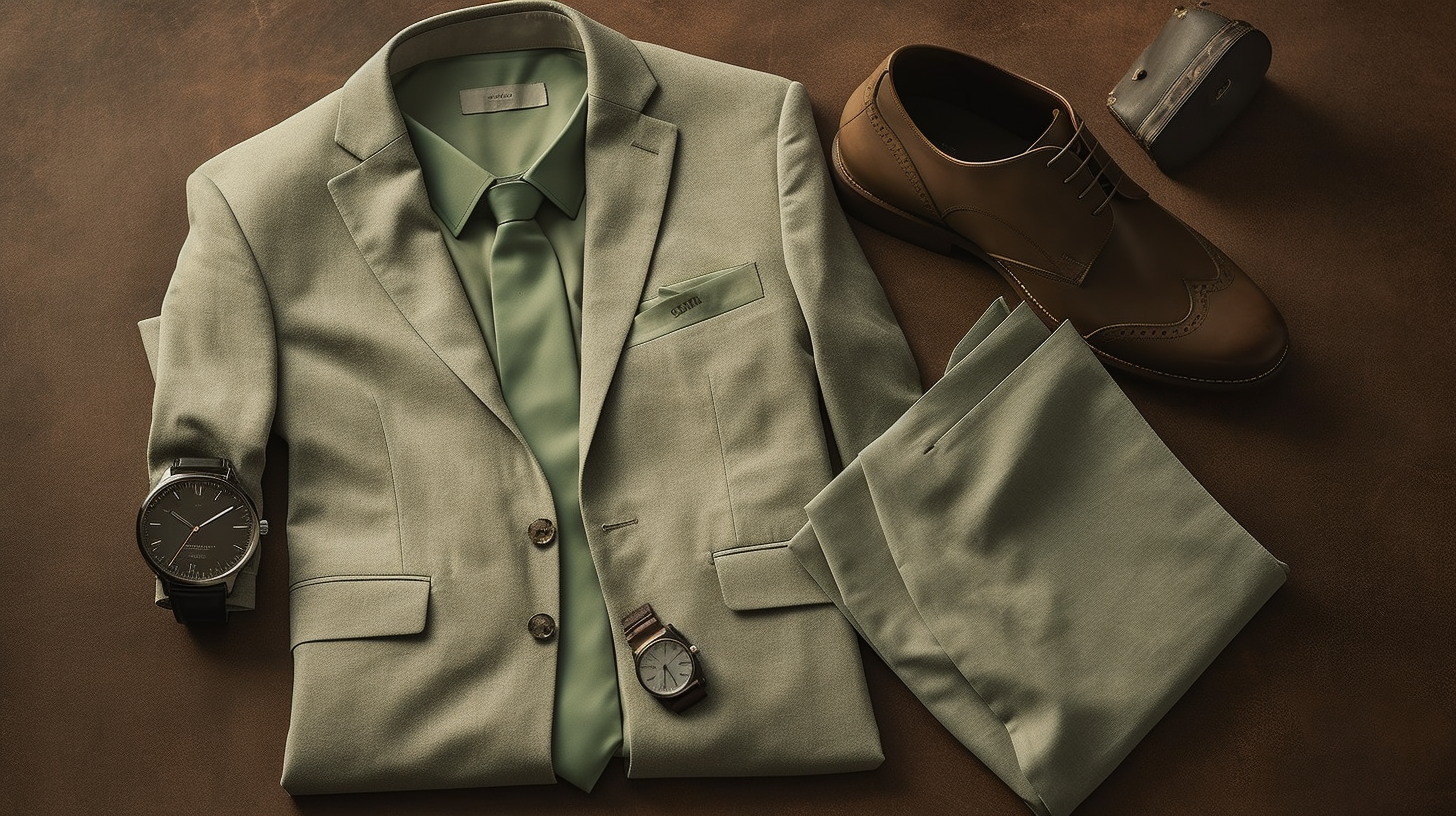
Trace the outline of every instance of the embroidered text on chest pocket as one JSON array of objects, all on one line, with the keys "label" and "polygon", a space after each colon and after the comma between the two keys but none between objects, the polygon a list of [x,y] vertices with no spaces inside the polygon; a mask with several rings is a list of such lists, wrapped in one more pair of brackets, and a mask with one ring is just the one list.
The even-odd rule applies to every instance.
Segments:
[{"label": "embroidered text on chest pocket", "polygon": [[750,263],[712,272],[659,288],[658,296],[642,303],[633,322],[626,345],[634,346],[720,315],[763,298],[763,289],[756,264]]}]

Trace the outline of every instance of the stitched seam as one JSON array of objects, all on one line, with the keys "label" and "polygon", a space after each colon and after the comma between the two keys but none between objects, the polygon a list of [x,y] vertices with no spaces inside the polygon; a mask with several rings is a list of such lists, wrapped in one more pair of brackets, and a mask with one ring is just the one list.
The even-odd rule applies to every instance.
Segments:
[{"label": "stitched seam", "polygon": [[926,146],[937,154],[943,154],[945,153],[926,137],[916,124],[899,98],[897,92],[895,98],[892,100],[901,115],[908,124],[913,134]]},{"label": "stitched seam", "polygon": [[1208,290],[1200,285],[1188,286],[1190,298],[1190,314],[1177,323],[1158,324],[1154,323],[1135,323],[1115,324],[1099,328],[1084,336],[1089,340],[1096,336],[1110,335],[1116,339],[1174,340],[1188,335],[1199,329],[1206,321],[1209,305]]},{"label": "stitched seam", "polygon": [[[1036,240],[1012,224],[990,212],[970,206],[957,206],[949,209],[945,212],[945,216],[955,212],[970,212],[985,216],[1003,225],[1021,237],[1043,254],[1048,260],[1052,260],[1051,256],[1044,250]],[[1070,280],[1064,276],[1048,273],[1060,280]],[[1028,264],[1029,268],[1036,269]],[[1080,281],[1080,277],[1074,280]],[[1076,262],[1080,266],[1080,262]]]},{"label": "stitched seam", "polygon": [[1013,265],[1037,276],[1061,283],[1081,284],[1086,273],[1085,268],[1081,276],[1074,278],[1069,278],[1013,259],[995,256],[1002,264]]},{"label": "stitched seam", "polygon": [[730,523],[733,529],[734,541],[740,540],[732,494],[731,483],[727,469],[727,458],[713,383],[711,374],[707,374],[707,381],[710,400],[710,408],[713,414],[715,431],[720,451],[720,463],[724,479],[725,494],[728,502],[730,514]]},{"label": "stitched seam", "polygon": [[1251,377],[1236,379],[1220,379],[1196,377],[1169,373],[1127,361],[1123,359],[1089,344],[1090,348],[1098,355],[1119,365],[1127,368],[1150,373],[1158,377],[1213,384],[1238,384],[1255,382],[1267,377],[1276,371],[1287,356],[1289,349],[1288,344],[1276,362],[1267,370]]},{"label": "stitched seam", "polygon": [[[931,213],[938,213],[937,209],[930,197],[911,158],[898,137],[887,123],[877,104],[873,101],[866,109],[869,114],[869,123],[884,144],[890,151],[906,179],[921,202]],[[913,122],[909,122],[911,129],[918,134]],[[888,76],[887,72],[881,76],[881,82]],[[905,120],[910,121],[907,114]]]},{"label": "stitched seam", "polygon": [[1190,306],[1188,314],[1181,320],[1174,323],[1123,323],[1104,326],[1084,336],[1089,339],[1105,332],[1119,339],[1129,338],[1155,340],[1170,340],[1185,336],[1200,328],[1206,320],[1210,309],[1211,293],[1223,290],[1232,284],[1234,276],[1230,268],[1231,263],[1223,253],[1196,232],[1180,221],[1180,225],[1194,238],[1214,265],[1215,275],[1213,279],[1202,281],[1184,281],[1189,293]]},{"label": "stitched seam", "polygon": [[[1139,140],[1151,145],[1171,121],[1174,113],[1186,102],[1188,98],[1202,83],[1202,75],[1195,80],[1190,74],[1197,72],[1203,75],[1245,32],[1249,28],[1246,24],[1236,21],[1228,21],[1191,62],[1169,88],[1141,124]],[[1245,29],[1238,34],[1220,43],[1220,38],[1225,37],[1227,32],[1241,27]],[[1176,93],[1177,100],[1172,99]]]},{"label": "stitched seam", "polygon": [[1215,246],[1198,233],[1180,221],[1180,225],[1197,241],[1214,263],[1216,271],[1215,277],[1212,281],[1202,283],[1212,291],[1220,291],[1231,285],[1234,277],[1232,271],[1226,267],[1225,262],[1231,263],[1227,257]]},{"label": "stitched seam", "polygon": [[377,397],[371,393],[370,398],[375,408],[385,446],[386,462],[394,500],[394,513],[397,543],[401,573],[404,571],[404,554],[403,549],[401,508],[398,484],[395,474],[393,464],[392,446]]},{"label": "stitched seam", "polygon": [[1005,273],[1005,277],[1021,291],[1024,299],[1036,308],[1046,319],[1058,324],[1061,320],[1053,315],[1046,307],[1006,265],[1000,258],[993,258]]},{"label": "stitched seam", "polygon": [[878,197],[862,186],[852,175],[843,161],[837,136],[832,145],[832,152],[836,167],[840,170],[841,179],[851,185],[858,193],[874,202],[895,213],[931,226],[937,226],[917,215],[908,212]]},{"label": "stitched seam", "polygon": [[832,144],[832,153],[836,168],[840,171],[839,178],[846,183],[853,187],[856,192],[865,198],[891,212],[927,228],[940,230],[948,235],[954,243],[965,239],[941,224],[937,224],[901,208],[876,196],[857,182],[852,176],[848,168],[843,162],[837,137]]},{"label": "stitched seam", "polygon": [[1115,119],[1121,124],[1123,128],[1136,137],[1136,131],[1119,112],[1114,105],[1108,105],[1108,109]]}]

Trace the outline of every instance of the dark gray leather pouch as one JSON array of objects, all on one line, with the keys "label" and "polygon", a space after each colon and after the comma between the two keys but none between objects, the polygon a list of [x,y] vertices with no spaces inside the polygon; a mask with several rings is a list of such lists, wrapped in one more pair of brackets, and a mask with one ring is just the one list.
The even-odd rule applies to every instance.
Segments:
[{"label": "dark gray leather pouch", "polygon": [[1175,8],[1172,17],[1109,95],[1108,109],[1165,173],[1179,168],[1207,148],[1245,108],[1257,91],[1271,62],[1271,45],[1266,35],[1246,22],[1224,17],[1201,5]]}]

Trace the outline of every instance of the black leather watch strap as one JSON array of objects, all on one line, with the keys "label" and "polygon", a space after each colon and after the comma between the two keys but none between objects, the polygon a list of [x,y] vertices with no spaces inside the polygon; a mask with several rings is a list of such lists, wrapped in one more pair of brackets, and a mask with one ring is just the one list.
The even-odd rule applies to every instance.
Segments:
[{"label": "black leather watch strap", "polygon": [[207,586],[180,585],[166,580],[164,583],[176,622],[191,626],[224,624],[227,620],[227,586],[221,583]]},{"label": "black leather watch strap", "polygon": [[659,698],[665,706],[675,713],[681,713],[706,698],[705,684],[695,679],[689,687],[673,698]]},{"label": "black leather watch strap", "polygon": [[189,472],[212,473],[226,476],[231,470],[231,463],[227,459],[198,457],[180,457],[173,461],[172,472]]}]

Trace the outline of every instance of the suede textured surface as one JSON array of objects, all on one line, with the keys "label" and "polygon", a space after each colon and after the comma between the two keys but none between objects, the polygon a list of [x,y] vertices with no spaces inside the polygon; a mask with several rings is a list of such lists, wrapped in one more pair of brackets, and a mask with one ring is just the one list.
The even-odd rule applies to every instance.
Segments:
[{"label": "suede textured surface", "polygon": [[[975,54],[1063,92],[1134,178],[1238,261],[1285,312],[1294,345],[1284,374],[1253,392],[1210,395],[1117,378],[1177,456],[1251,533],[1293,569],[1287,583],[1077,814],[1451,813],[1456,810],[1456,650],[1449,629],[1456,598],[1456,557],[1446,519],[1456,488],[1449,462],[1456,456],[1456,340],[1445,327],[1456,287],[1455,61],[1448,47],[1456,6],[1425,0],[1387,7],[1344,0],[1312,6],[1220,2],[1217,11],[1259,25],[1275,46],[1266,86],[1220,141],[1173,178],[1160,174],[1104,110],[1105,95],[1167,19],[1165,2],[747,2],[706,4],[578,0],[578,9],[630,37],[790,77],[806,84],[825,143],[846,96],[894,46],[927,41]],[[866,664],[887,760],[873,772],[821,778],[626,780],[616,762],[590,797],[566,786],[290,798],[278,786],[291,685],[284,535],[273,537],[258,580],[260,607],[221,631],[191,636],[150,605],[151,580],[133,544],[132,524],[146,485],[145,452],[152,384],[134,323],[156,312],[186,231],[184,180],[197,164],[331,92],[401,27],[458,4],[397,1],[119,4],[92,0],[67,4],[16,2],[0,7],[0,108],[6,112],[0,167],[0,539],[11,558],[0,574],[0,812],[37,814],[628,813],[1024,813],[1016,796],[954,741],[872,655]],[[981,264],[938,256],[858,224],[854,227],[900,318],[927,383],[939,376],[956,342],[1006,285]],[[262,488],[272,517],[283,517],[285,449],[275,444]]]}]

